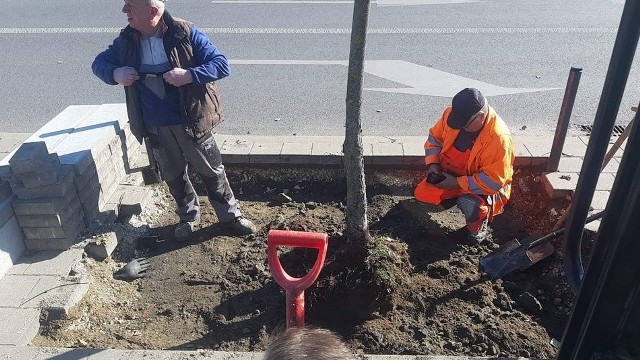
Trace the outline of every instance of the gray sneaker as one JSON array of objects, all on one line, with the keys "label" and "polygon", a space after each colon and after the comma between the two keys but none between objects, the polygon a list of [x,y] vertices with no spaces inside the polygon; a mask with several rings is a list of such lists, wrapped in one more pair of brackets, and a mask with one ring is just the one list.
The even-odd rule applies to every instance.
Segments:
[{"label": "gray sneaker", "polygon": [[237,235],[242,236],[253,234],[257,231],[255,224],[251,221],[242,216],[237,216],[234,220],[227,222],[221,223],[223,227],[231,231]]},{"label": "gray sneaker", "polygon": [[174,231],[174,240],[181,242],[186,240],[190,237],[194,230],[196,225],[198,225],[200,220],[199,218],[195,219],[195,220],[187,222],[180,222],[175,226]]}]

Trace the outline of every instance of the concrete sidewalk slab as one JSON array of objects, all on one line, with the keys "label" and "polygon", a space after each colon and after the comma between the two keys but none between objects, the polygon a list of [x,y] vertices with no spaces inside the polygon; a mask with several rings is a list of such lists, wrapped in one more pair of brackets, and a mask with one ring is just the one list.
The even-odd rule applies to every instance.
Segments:
[{"label": "concrete sidewalk slab", "polygon": [[[24,346],[28,345],[38,332],[39,328],[39,322],[40,310],[36,309],[26,309],[4,308],[0,307],[0,355],[5,356],[8,352],[2,346],[11,345],[10,349],[16,346]],[[19,359],[30,359],[24,356]]]},{"label": "concrete sidewalk slab", "polygon": [[[76,360],[80,359],[93,360],[166,360],[171,359],[214,360],[261,360],[264,354],[260,352],[229,352],[202,350],[198,351],[147,350],[128,350],[68,348],[22,347],[0,347],[0,353],[4,354],[2,359],[16,360],[20,359],[45,360]],[[490,360],[517,360],[514,358],[478,357],[454,356],[395,355],[365,355],[356,358],[370,360]],[[528,360],[525,358],[517,358],[521,360]]]}]

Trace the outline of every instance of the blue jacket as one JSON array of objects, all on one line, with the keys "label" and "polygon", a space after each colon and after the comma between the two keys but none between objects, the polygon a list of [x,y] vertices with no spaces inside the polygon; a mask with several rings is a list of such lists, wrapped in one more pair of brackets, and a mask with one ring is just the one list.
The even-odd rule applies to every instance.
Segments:
[{"label": "blue jacket", "polygon": [[[207,36],[189,22],[172,17],[166,10],[163,15],[164,30],[163,39],[164,47],[172,67],[187,69],[191,72],[193,83],[178,87],[182,123],[189,134],[196,138],[204,135],[223,120],[218,91],[215,81],[229,75],[230,71],[228,61],[210,41]],[[128,25],[106,50],[97,55],[92,65],[93,73],[107,84],[116,85],[117,83],[113,78],[113,72],[117,67],[128,66],[138,69],[141,61],[139,43],[142,34]],[[145,134],[142,118],[142,107],[139,88],[135,86],[125,86],[125,92],[128,114],[132,131],[140,142]]]}]

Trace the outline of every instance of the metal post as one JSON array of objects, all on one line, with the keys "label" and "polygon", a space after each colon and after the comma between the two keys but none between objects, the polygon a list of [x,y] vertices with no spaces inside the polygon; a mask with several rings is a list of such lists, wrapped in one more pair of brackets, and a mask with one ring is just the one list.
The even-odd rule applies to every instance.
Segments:
[{"label": "metal post", "polygon": [[571,67],[559,116],[555,134],[550,154],[545,171],[549,173],[557,171],[570,120],[571,115],[575,100],[582,72],[582,66],[574,66]]},{"label": "metal post", "polygon": [[[615,292],[604,291],[606,283],[621,289],[615,279],[625,281],[629,284],[638,278],[632,274],[637,268],[638,262],[636,256],[629,260],[629,254],[637,254],[637,236],[638,203],[640,196],[637,189],[639,178],[637,159],[632,158],[640,151],[640,135],[637,130],[632,130],[607,207],[614,210],[605,213],[583,285],[584,274],[580,253],[581,238],[589,206],[594,193],[600,170],[628,78],[640,35],[640,23],[636,18],[640,11],[640,0],[626,0],[622,15],[592,132],[581,171],[564,239],[565,270],[572,289],[579,292],[570,321],[563,336],[562,345],[557,358],[570,360],[589,359],[589,351],[601,351],[604,345],[611,344],[611,339],[616,329],[606,329],[606,318],[612,319],[611,314],[602,309],[621,311],[629,304],[610,303],[611,298],[619,295]],[[599,344],[591,343],[607,331],[613,331],[606,339],[601,339]],[[632,270],[624,274],[624,265],[629,265]],[[635,244],[636,250],[630,252]]]},{"label": "metal post", "polygon": [[640,127],[633,126],[612,191],[608,207],[616,211],[606,211],[602,222],[583,284],[563,340],[558,359],[594,359],[593,354],[606,354],[621,346],[637,346],[640,333],[640,325],[638,320],[640,315],[640,263],[637,258],[640,248],[637,236],[640,231],[640,168],[636,154],[640,153]]},{"label": "metal post", "polygon": [[602,93],[596,114],[592,131],[585,155],[568,219],[563,244],[564,266],[568,281],[574,293],[578,293],[584,274],[580,252],[582,234],[589,209],[615,122],[632,64],[640,35],[640,22],[636,20],[640,10],[640,0],[629,0],[625,4]]}]

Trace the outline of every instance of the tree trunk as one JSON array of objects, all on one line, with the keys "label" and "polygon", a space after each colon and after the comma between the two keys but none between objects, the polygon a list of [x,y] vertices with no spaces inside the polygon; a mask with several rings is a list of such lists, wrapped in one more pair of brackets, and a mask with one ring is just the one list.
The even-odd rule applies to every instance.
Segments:
[{"label": "tree trunk", "polygon": [[352,25],[346,103],[346,126],[345,141],[343,147],[347,185],[346,234],[352,246],[355,246],[354,250],[360,250],[364,248],[357,249],[358,245],[364,245],[370,238],[368,230],[366,188],[364,171],[362,137],[361,116],[361,101],[363,78],[364,56],[370,0],[355,0]]}]

